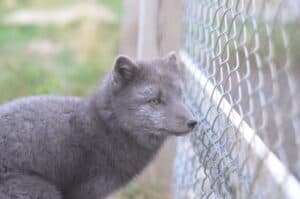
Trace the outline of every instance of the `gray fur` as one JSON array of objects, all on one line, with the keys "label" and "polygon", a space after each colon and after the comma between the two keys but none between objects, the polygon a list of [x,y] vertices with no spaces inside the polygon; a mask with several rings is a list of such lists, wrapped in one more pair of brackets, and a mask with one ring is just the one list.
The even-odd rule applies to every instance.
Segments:
[{"label": "gray fur", "polygon": [[101,199],[117,189],[125,185],[133,178],[140,173],[151,160],[162,145],[168,135],[181,135],[189,132],[192,128],[187,125],[188,121],[192,120],[192,115],[184,106],[182,100],[182,84],[176,67],[176,57],[172,54],[164,58],[147,61],[135,61],[123,56],[117,58],[113,69],[105,78],[102,84],[92,96],[84,98],[71,97],[45,96],[29,97],[13,101],[0,107],[0,198],[33,199]]}]

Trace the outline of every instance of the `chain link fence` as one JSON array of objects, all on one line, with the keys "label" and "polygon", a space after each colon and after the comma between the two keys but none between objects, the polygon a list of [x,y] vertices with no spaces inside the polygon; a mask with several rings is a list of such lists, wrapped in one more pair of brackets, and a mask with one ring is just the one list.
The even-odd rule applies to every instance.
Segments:
[{"label": "chain link fence", "polygon": [[182,72],[185,78],[187,94],[187,103],[195,113],[200,123],[197,129],[190,135],[179,140],[177,146],[177,154],[175,164],[175,199],[200,198],[300,198],[300,102],[300,67],[300,24],[299,13],[295,13],[295,6],[300,4],[299,0],[184,0],[183,40],[180,55]]}]

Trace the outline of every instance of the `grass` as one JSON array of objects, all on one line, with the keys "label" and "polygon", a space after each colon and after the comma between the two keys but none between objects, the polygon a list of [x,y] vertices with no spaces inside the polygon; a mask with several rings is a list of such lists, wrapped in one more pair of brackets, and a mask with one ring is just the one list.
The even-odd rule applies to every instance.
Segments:
[{"label": "grass", "polygon": [[99,3],[103,3],[103,4],[108,6],[112,10],[116,13],[119,18],[121,17],[123,13],[121,4],[120,5],[120,0],[98,0]]},{"label": "grass", "polygon": [[[84,19],[78,22],[63,27],[47,26],[43,27],[29,26],[13,26],[0,24],[0,104],[21,96],[45,94],[80,95],[86,95],[92,91],[97,85],[102,77],[109,69],[118,51],[119,33],[119,21],[115,24],[98,23],[90,19]],[[60,1],[56,0],[48,1],[29,0],[25,1],[18,1],[18,3],[10,7],[5,7],[5,1],[0,4],[0,10],[4,11],[0,17],[9,11],[20,8],[29,7],[46,7],[67,5],[75,1],[66,0]],[[42,55],[37,52],[31,52],[28,50],[31,43],[40,39],[46,40],[58,44],[63,47],[60,52],[47,55]],[[99,1],[112,10],[116,16],[121,16],[122,5],[120,0],[114,0],[112,1]]]},{"label": "grass", "polygon": [[114,196],[114,199],[166,199],[166,197],[162,194],[161,193],[165,190],[162,190],[161,186],[157,185],[144,186],[140,184],[133,182],[125,189],[118,193]]}]

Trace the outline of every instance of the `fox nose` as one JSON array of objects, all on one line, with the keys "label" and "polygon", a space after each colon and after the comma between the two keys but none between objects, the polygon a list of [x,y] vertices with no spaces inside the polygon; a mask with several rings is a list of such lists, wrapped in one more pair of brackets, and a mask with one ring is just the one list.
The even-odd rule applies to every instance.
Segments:
[{"label": "fox nose", "polygon": [[198,122],[194,120],[189,120],[187,123],[188,128],[193,129],[194,129]]}]

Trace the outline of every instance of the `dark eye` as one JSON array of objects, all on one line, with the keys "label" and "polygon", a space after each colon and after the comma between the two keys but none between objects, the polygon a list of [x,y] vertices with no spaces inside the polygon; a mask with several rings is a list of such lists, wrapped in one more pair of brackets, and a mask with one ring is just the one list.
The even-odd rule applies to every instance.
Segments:
[{"label": "dark eye", "polygon": [[151,104],[153,105],[157,105],[161,103],[161,100],[157,98],[156,99],[152,99],[147,102]]}]

